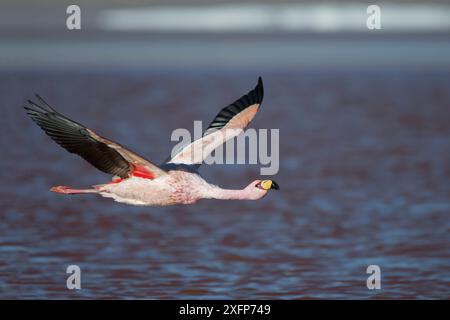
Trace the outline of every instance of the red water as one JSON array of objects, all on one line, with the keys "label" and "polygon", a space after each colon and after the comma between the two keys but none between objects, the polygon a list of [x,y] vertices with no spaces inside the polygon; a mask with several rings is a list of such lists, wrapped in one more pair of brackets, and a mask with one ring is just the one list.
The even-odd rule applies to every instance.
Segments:
[{"label": "red water", "polygon": [[[252,124],[256,128],[280,128],[280,173],[274,177],[282,189],[257,202],[222,202],[210,200],[193,205],[162,208],[131,207],[95,196],[60,196],[47,191],[53,185],[87,186],[105,182],[110,178],[54,144],[26,115],[21,105],[37,91],[61,112],[96,131],[133,149],[155,162],[164,160],[175,143],[169,140],[174,128],[192,129],[194,120],[208,121],[224,106],[251,88],[259,74],[239,72],[142,72],[91,73],[25,72],[0,74],[2,170],[0,192],[1,205],[0,242],[0,298],[226,298],[450,298],[449,212],[450,208],[450,74],[443,72],[292,72],[263,72],[266,96],[262,108]],[[201,172],[211,182],[230,188],[241,188],[259,176],[259,165],[203,166]],[[82,271],[82,290],[66,290],[66,266],[78,264]],[[381,290],[367,290],[366,267],[375,263],[381,267]]]}]

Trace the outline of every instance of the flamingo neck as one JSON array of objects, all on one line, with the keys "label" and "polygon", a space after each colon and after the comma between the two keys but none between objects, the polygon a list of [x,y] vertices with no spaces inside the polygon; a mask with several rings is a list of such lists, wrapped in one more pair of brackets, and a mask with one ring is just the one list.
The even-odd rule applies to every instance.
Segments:
[{"label": "flamingo neck", "polygon": [[210,197],[215,199],[230,200],[244,200],[253,199],[253,198],[246,189],[235,190],[229,189],[216,188],[210,195]]}]

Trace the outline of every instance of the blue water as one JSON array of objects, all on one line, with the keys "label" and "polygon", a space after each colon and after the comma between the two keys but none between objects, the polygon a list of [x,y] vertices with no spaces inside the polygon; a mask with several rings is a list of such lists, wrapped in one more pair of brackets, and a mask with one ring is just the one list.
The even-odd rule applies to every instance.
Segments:
[{"label": "blue water", "polygon": [[[450,73],[434,71],[310,71],[294,69],[286,72],[228,70],[224,72],[207,71],[169,72],[142,70],[138,72],[0,72],[2,167],[0,193],[0,298],[272,298],[291,299],[314,298],[450,298],[450,233]],[[263,107],[251,125],[256,128],[280,128],[280,173],[274,177],[282,189],[257,202],[203,201],[195,205],[160,208],[131,207],[94,196],[60,196],[47,191],[53,185],[87,186],[108,181],[108,177],[56,145],[27,118],[20,105],[37,91],[64,114],[125,145],[156,162],[162,161],[171,150],[170,134],[174,128],[192,128],[194,119],[208,121],[224,106],[253,86],[258,75],[263,75],[266,91]],[[259,165],[235,166],[204,166],[201,171],[209,181],[230,188],[241,188],[259,176]],[[66,287],[66,267],[73,263],[82,269],[82,290],[69,291]],[[381,290],[368,290],[366,268],[373,263],[381,267]]]}]

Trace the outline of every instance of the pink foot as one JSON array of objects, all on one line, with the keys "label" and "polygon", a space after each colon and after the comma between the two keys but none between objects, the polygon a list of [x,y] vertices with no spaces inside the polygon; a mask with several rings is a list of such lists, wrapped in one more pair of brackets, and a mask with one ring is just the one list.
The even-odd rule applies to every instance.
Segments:
[{"label": "pink foot", "polygon": [[57,186],[53,187],[49,190],[56,193],[69,194],[73,193],[73,190],[66,186]]},{"label": "pink foot", "polygon": [[94,189],[75,189],[65,186],[57,186],[52,188],[51,187],[50,191],[63,194],[79,194],[94,193],[98,193],[98,190]]}]

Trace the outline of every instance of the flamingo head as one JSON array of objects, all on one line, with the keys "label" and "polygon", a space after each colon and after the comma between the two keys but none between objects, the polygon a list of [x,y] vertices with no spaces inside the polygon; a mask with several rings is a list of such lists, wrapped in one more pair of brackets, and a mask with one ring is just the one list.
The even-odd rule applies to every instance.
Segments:
[{"label": "flamingo head", "polygon": [[244,189],[248,199],[252,199],[254,200],[259,199],[265,196],[268,192],[270,189],[278,190],[280,189],[278,185],[275,181],[271,180],[256,180],[251,183]]}]

